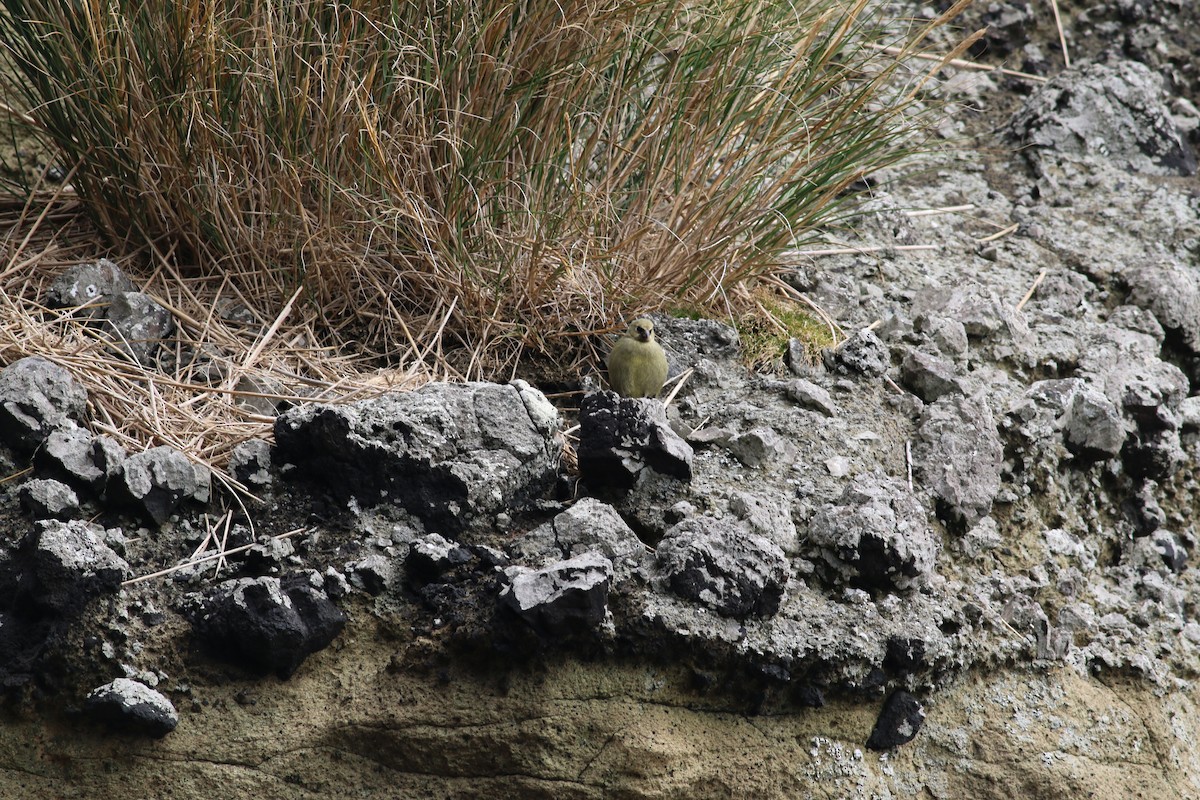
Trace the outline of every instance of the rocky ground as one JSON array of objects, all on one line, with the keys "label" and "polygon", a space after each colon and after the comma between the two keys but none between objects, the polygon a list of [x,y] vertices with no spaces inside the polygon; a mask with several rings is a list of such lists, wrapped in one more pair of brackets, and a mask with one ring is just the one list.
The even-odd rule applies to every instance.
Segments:
[{"label": "rocky ground", "polygon": [[[1200,483],[1200,185],[1196,179],[1200,35],[1189,3],[1118,1],[1064,9],[1073,67],[1063,70],[1049,7],[1001,2],[970,9],[967,26],[992,25],[976,58],[1055,78],[1047,82],[963,69],[945,87],[957,108],[942,130],[950,145],[915,176],[879,189],[849,254],[799,259],[793,280],[851,334],[816,365],[798,356],[777,375],[752,375],[740,366],[736,333],[715,323],[656,318],[675,371],[692,370],[671,408],[596,392],[569,421],[528,383],[439,385],[346,406],[297,406],[279,416],[273,441],[242,446],[234,473],[262,499],[216,524],[210,476],[167,447],[133,455],[88,429],[86,399],[67,373],[34,358],[0,372],[0,427],[8,474],[33,471],[3,485],[4,548],[0,568],[0,678],[8,691],[0,740],[0,796],[31,797],[163,796],[360,797],[1200,797],[1200,764],[1194,752],[1200,661],[1194,521]],[[133,341],[169,323],[104,264],[68,272],[47,302],[68,304],[89,287],[122,297],[97,319]],[[228,556],[144,580],[220,542]]]}]

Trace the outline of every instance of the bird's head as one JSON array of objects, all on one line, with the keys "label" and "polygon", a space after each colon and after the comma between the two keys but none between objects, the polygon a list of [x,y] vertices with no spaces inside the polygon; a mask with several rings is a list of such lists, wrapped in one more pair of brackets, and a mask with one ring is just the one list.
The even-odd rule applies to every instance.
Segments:
[{"label": "bird's head", "polygon": [[626,336],[641,342],[649,342],[654,340],[654,326],[651,320],[645,318],[641,318],[633,321],[627,331]]}]

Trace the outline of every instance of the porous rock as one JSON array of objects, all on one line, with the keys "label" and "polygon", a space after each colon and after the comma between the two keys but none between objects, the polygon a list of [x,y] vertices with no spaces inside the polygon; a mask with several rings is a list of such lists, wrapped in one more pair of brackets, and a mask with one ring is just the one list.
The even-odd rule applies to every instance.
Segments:
[{"label": "porous rock", "polygon": [[541,569],[532,569],[517,565],[504,568],[506,583],[500,594],[500,602],[544,638],[579,636],[596,630],[609,619],[608,598],[613,576],[613,564],[608,558],[597,552],[587,552],[575,557],[551,564]]},{"label": "porous rock", "polygon": [[93,719],[118,732],[161,738],[176,729],[179,719],[175,707],[163,694],[142,683],[125,678],[118,678],[91,691],[85,700],[84,709]]},{"label": "porous rock", "polygon": [[919,732],[925,720],[925,710],[916,697],[904,690],[897,690],[888,697],[866,743],[867,748],[878,751],[887,750],[910,742]]},{"label": "porous rock", "polygon": [[702,603],[723,616],[739,618],[772,616],[778,611],[791,571],[789,562],[779,546],[762,536],[750,532],[743,523],[712,517],[690,517],[671,527],[657,547],[657,566],[667,586],[680,597]]},{"label": "porous rock", "polygon": [[822,357],[826,368],[831,372],[842,375],[854,375],[877,376],[885,374],[890,365],[890,355],[887,347],[872,330],[864,328],[856,332],[832,349],[823,350]]},{"label": "porous rock", "polygon": [[397,560],[381,553],[372,553],[359,560],[346,564],[345,569],[349,584],[375,597],[394,588],[398,577]]},{"label": "porous rock", "polygon": [[1126,439],[1125,424],[1117,408],[1105,395],[1089,386],[1076,391],[1063,417],[1063,436],[1065,444],[1074,453],[1084,459],[1105,460],[1119,455]]},{"label": "porous rock", "polygon": [[913,459],[924,486],[935,496],[939,517],[965,530],[990,513],[993,501],[1000,487],[1003,450],[990,409],[982,400],[958,395],[946,395],[926,407],[922,415],[913,449]]},{"label": "porous rock", "polygon": [[554,483],[560,446],[554,437],[559,425],[557,413],[542,394],[519,380],[505,385],[486,383],[431,383],[411,392],[393,393],[347,405],[308,405],[291,409],[278,417],[275,426],[277,461],[294,464],[298,475],[319,482],[323,490],[340,499],[354,498],[363,503],[396,502],[431,527],[452,533],[491,522],[498,513],[509,513],[545,493]]},{"label": "porous rock", "polygon": [[117,441],[106,435],[95,436],[82,428],[72,427],[54,431],[47,437],[43,445],[35,453],[34,462],[40,471],[61,479],[78,489],[88,491],[98,496],[104,493],[110,480],[118,475],[127,456],[125,449]]},{"label": "porous rock", "polygon": [[584,497],[547,522],[513,542],[509,549],[514,558],[527,562],[534,566],[541,566],[582,555],[587,552],[598,552],[612,561],[616,575],[620,578],[639,565],[647,550],[614,507],[595,498]]},{"label": "porous rock", "polygon": [[36,529],[26,537],[22,550],[24,568],[28,582],[21,589],[28,590],[29,600],[42,607],[61,613],[77,607],[99,594],[117,591],[121,581],[131,576],[130,567],[105,541],[105,531],[97,525],[79,520],[64,521],[49,520],[38,523]]},{"label": "porous rock", "polygon": [[436,533],[431,533],[415,539],[411,544],[404,563],[411,577],[420,582],[433,581],[453,568],[471,561],[472,555],[469,549]]},{"label": "porous rock", "polygon": [[622,398],[614,392],[594,392],[585,397],[580,406],[578,460],[580,477],[593,489],[625,491],[632,487],[642,470],[649,468],[661,474],[686,481],[691,479],[693,450],[668,424],[665,410],[660,403],[633,398]]},{"label": "porous rock", "polygon": [[729,452],[743,464],[749,467],[755,468],[778,464],[789,461],[795,456],[796,446],[770,427],[758,426],[748,431],[735,435],[726,445]]},{"label": "porous rock", "polygon": [[282,578],[270,577],[244,578],[226,581],[201,595],[191,597],[184,609],[191,622],[196,639],[216,656],[258,674],[274,673],[282,679],[290,678],[308,656],[328,646],[341,631],[347,620],[346,615],[322,591],[311,584],[305,575],[298,574]]},{"label": "porous rock", "polygon": [[93,262],[81,263],[68,268],[54,280],[46,294],[47,305],[51,308],[83,308],[92,317],[102,316],[105,312],[105,307],[111,296],[133,291],[135,287],[122,270],[113,262],[105,257]]},{"label": "porous rock", "polygon": [[1155,175],[1193,175],[1196,170],[1196,155],[1180,135],[1168,109],[1161,78],[1140,62],[1112,58],[1105,62],[1079,63],[1057,75],[1037,89],[1009,124],[1010,134],[1027,146],[1025,152],[1036,160],[1050,155],[1072,159],[1101,158],[1131,172]]},{"label": "porous rock", "polygon": [[53,431],[77,426],[84,418],[88,394],[67,370],[41,357],[33,356],[18,360],[0,372],[0,440],[22,452],[29,452],[40,446]]},{"label": "porous rock", "polygon": [[1192,352],[1200,352],[1200,288],[1193,270],[1178,262],[1166,262],[1159,264],[1126,270],[1123,276],[1130,289],[1129,302],[1150,312],[1164,329],[1172,334]]},{"label": "porous rock", "polygon": [[270,443],[259,439],[243,441],[234,447],[230,457],[229,468],[234,477],[247,486],[262,488],[268,486],[272,481],[271,470],[272,461]]},{"label": "porous rock", "polygon": [[52,479],[34,479],[22,484],[20,491],[20,501],[23,507],[35,520],[55,519],[64,521],[79,513],[79,500],[75,493],[68,485]]},{"label": "porous rock", "polygon": [[117,485],[120,498],[131,505],[140,513],[160,526],[185,502],[207,503],[210,497],[211,475],[206,467],[193,463],[180,451],[164,445],[128,457],[122,465],[121,475]]},{"label": "porous rock", "polygon": [[808,542],[817,548],[820,557],[830,570],[833,581],[864,589],[884,591],[910,590],[925,584],[933,573],[938,550],[937,540],[929,526],[922,505],[902,481],[878,473],[856,477],[844,490],[837,502],[823,505],[814,514],[809,526]]}]

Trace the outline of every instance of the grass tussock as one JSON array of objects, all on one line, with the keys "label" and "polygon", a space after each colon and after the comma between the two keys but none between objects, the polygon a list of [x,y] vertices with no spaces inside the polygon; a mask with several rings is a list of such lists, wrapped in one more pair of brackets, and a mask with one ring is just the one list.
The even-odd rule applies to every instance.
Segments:
[{"label": "grass tussock", "polygon": [[[271,419],[240,401],[258,394],[325,399],[355,397],[436,377],[504,377],[531,356],[572,369],[595,357],[593,333],[611,329],[632,313],[672,307],[751,323],[786,253],[851,215],[867,176],[918,151],[927,122],[938,114],[922,90],[934,70],[928,36],[968,1],[929,22],[896,19],[874,0],[548,1],[324,0],[0,0],[1,112],[44,145],[67,179],[50,192],[43,183],[18,187],[0,239],[0,360],[47,354],[88,383],[95,425],[135,449],[166,442],[219,470],[235,443],[267,432]],[[66,265],[97,257],[97,238],[180,323],[170,350],[153,370],[130,360],[97,326],[41,305],[47,283]],[[777,306],[770,327],[794,333],[813,319],[782,320]],[[382,363],[396,368],[381,379],[372,371]],[[812,336],[837,326],[821,319]]]},{"label": "grass tussock", "polygon": [[[679,0],[584,0],[580,2],[407,1],[123,0],[3,0],[0,41],[21,76],[11,100],[74,169],[73,188],[98,229],[119,247],[154,246],[184,273],[225,279],[268,319],[295,293],[317,314],[326,342],[406,362],[432,361],[468,377],[502,374],[527,350],[554,353],[630,313],[670,303],[725,310],[743,287],[778,267],[780,254],[844,215],[861,179],[918,148],[924,112],[918,90],[928,72],[911,70],[929,32],[952,15],[918,25],[890,18],[873,2],[725,0],[701,5]],[[905,56],[884,55],[878,46],[900,46]]]}]

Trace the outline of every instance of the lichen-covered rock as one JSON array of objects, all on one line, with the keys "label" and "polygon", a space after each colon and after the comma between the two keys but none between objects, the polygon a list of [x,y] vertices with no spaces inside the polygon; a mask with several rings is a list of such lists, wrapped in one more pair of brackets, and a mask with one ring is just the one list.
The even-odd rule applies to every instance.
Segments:
[{"label": "lichen-covered rock", "polygon": [[206,467],[193,463],[181,452],[169,446],[160,446],[128,457],[123,464],[118,486],[118,496],[154,523],[161,525],[185,502],[207,503],[210,497],[211,475]]},{"label": "lichen-covered rock", "polygon": [[102,258],[94,262],[81,263],[68,268],[54,280],[46,294],[46,305],[51,308],[81,308],[91,317],[104,316],[110,296],[134,291],[134,285],[121,269],[109,259]]},{"label": "lichen-covered rock", "polygon": [[1000,487],[1003,450],[990,409],[982,400],[947,394],[924,409],[912,453],[916,470],[924,485],[936,498],[938,515],[946,521],[964,529],[969,528],[990,513],[993,501]]},{"label": "lichen-covered rock", "polygon": [[86,412],[87,392],[67,370],[41,357],[34,356],[18,360],[0,372],[0,440],[19,451],[30,452],[38,448],[53,431],[75,427],[83,420]]},{"label": "lichen-covered rock", "polygon": [[1142,63],[1114,58],[1106,62],[1079,63],[1059,73],[1037,89],[1009,124],[1010,133],[1027,147],[1023,151],[1036,160],[1052,157],[1074,159],[1101,158],[1132,172],[1154,175],[1193,175],[1196,171],[1196,155],[1181,136],[1170,114],[1164,93],[1162,78]]},{"label": "lichen-covered rock", "polygon": [[318,482],[323,490],[340,499],[355,498],[362,503],[396,502],[434,529],[449,533],[491,523],[498,514],[509,513],[545,493],[555,479],[560,446],[555,435],[559,426],[557,412],[541,393],[519,380],[506,385],[483,383],[449,384],[431,383],[411,392],[393,393],[347,405],[307,405],[292,409],[276,418],[276,457],[280,462],[294,464],[298,475]]},{"label": "lichen-covered rock", "polygon": [[929,527],[924,509],[905,483],[881,474],[859,476],[847,487],[837,502],[819,507],[810,522],[807,540],[830,570],[830,576],[837,582],[864,589],[889,592],[917,588],[927,583],[934,570],[938,549],[937,539]]},{"label": "lichen-covered rock", "polygon": [[191,597],[184,610],[191,622],[196,639],[215,656],[260,674],[273,672],[282,679],[290,678],[308,656],[328,646],[344,627],[348,617],[321,590],[313,586],[303,574],[281,578],[271,577],[245,578],[226,581],[201,595]]},{"label": "lichen-covered rock", "polygon": [[833,348],[823,351],[822,356],[826,368],[831,372],[844,375],[882,376],[890,366],[890,355],[887,347],[872,330],[864,328],[856,332]]},{"label": "lichen-covered rock", "polygon": [[596,392],[585,397],[580,406],[578,458],[580,477],[589,486],[598,491],[611,490],[622,492],[632,487],[642,470],[649,468],[661,474],[686,481],[691,479],[693,453],[691,447],[675,433],[668,423],[665,410],[660,403],[633,398],[622,398],[614,392]]},{"label": "lichen-covered rock", "polygon": [[124,678],[118,678],[91,691],[85,700],[84,709],[93,719],[118,732],[161,738],[177,728],[179,719],[174,705],[163,694],[139,682]]},{"label": "lichen-covered rock", "polygon": [[119,292],[109,298],[104,323],[114,344],[144,366],[153,366],[156,355],[164,340],[171,336],[175,329],[175,321],[170,311],[151,297],[141,292]]},{"label": "lichen-covered rock", "polygon": [[597,552],[588,552],[535,570],[517,565],[503,569],[507,582],[500,594],[501,604],[514,613],[543,638],[550,639],[583,635],[597,630],[609,620],[608,598],[613,576],[613,564],[608,558]]},{"label": "lichen-covered rock", "polygon": [[743,524],[713,517],[691,517],[673,526],[656,548],[659,571],[670,590],[681,597],[705,604],[723,616],[739,618],[772,616],[777,612],[791,574],[789,562],[780,547],[764,537],[750,532]]}]

